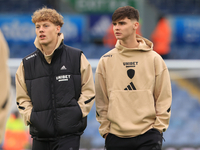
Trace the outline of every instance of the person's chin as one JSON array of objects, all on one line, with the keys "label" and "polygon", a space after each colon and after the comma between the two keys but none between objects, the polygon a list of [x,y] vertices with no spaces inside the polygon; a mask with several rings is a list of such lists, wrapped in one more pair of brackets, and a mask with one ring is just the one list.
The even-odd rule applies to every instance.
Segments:
[{"label": "person's chin", "polygon": [[119,37],[116,37],[117,40],[121,40],[123,38]]},{"label": "person's chin", "polygon": [[46,45],[48,43],[44,41],[40,41],[38,42],[42,45]]}]

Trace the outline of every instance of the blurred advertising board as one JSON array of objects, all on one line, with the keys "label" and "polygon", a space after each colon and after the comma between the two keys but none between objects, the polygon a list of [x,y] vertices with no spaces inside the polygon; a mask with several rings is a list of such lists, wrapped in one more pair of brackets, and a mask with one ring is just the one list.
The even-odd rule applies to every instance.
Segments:
[{"label": "blurred advertising board", "polygon": [[200,44],[200,17],[198,16],[175,16],[177,17],[173,17],[172,21],[173,19],[174,41],[177,43],[196,44]]},{"label": "blurred advertising board", "polygon": [[0,18],[0,28],[2,31],[6,39],[9,43],[25,43],[29,42],[33,43],[36,36],[35,33],[35,27],[33,23],[31,21],[31,15],[18,15],[12,14],[14,15],[1,15]]},{"label": "blurred advertising board", "polygon": [[101,15],[95,14],[97,15],[93,14],[95,15],[90,15],[89,18],[89,23],[90,39],[93,40],[98,39],[102,39],[106,33],[108,29],[112,23],[111,15]]},{"label": "blurred advertising board", "polygon": [[[10,15],[0,15],[0,27],[8,43],[22,43],[20,44],[27,43],[33,43],[35,39],[36,36],[35,31],[35,27],[31,20],[31,15],[17,15],[12,15],[8,14]],[[64,19],[64,24],[62,28],[61,27],[61,32],[64,33],[65,38],[64,39],[65,42],[81,42],[85,40],[87,35],[88,34],[85,34],[87,26],[87,20],[85,16],[79,15],[63,15]]]},{"label": "blurred advertising board", "polygon": [[65,4],[66,3],[77,12],[92,13],[113,13],[118,7],[125,6],[129,5],[135,7],[136,3],[134,0],[102,0],[64,0]]},{"label": "blurred advertising board", "polygon": [[[10,57],[13,58],[20,58],[24,57],[32,52],[36,50],[36,49],[33,43],[36,37],[35,30],[35,26],[32,22],[31,19],[31,15],[27,14],[1,14],[0,17],[0,28],[2,31],[8,43],[10,50]],[[88,26],[87,25],[88,20],[85,16],[81,15],[68,15],[64,14],[63,16],[64,20],[64,24],[62,28],[61,27],[61,32],[64,33],[64,41],[66,44],[71,43],[75,43],[79,42],[80,43],[88,40],[88,34],[86,34]]]}]

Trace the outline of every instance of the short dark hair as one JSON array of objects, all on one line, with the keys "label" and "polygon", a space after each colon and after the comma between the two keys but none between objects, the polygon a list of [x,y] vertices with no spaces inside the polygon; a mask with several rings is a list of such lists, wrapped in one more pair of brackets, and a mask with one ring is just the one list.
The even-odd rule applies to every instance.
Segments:
[{"label": "short dark hair", "polygon": [[135,19],[138,21],[139,21],[139,14],[138,10],[131,6],[125,6],[121,7],[118,7],[120,8],[116,9],[112,16],[112,20],[113,22],[118,20],[125,19],[127,16],[127,18],[132,20]]}]

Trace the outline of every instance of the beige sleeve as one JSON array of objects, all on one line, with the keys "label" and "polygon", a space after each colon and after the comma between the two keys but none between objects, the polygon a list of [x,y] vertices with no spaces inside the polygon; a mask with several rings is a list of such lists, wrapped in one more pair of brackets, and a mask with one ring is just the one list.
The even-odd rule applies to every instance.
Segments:
[{"label": "beige sleeve", "polygon": [[108,106],[109,102],[108,97],[106,86],[106,80],[104,75],[105,73],[103,65],[99,62],[96,72],[95,77],[95,82],[96,100],[95,99],[96,107],[96,118],[97,120],[100,124],[99,130],[100,134],[102,137],[107,133],[109,133],[110,127],[110,120],[109,122],[107,118]]},{"label": "beige sleeve", "polygon": [[7,43],[3,35],[0,30],[0,58],[1,56],[0,61],[0,108],[5,102],[7,98],[8,100],[10,88],[11,83],[10,82],[10,75],[8,65],[7,66],[9,55],[9,48]]},{"label": "beige sleeve", "polygon": [[18,107],[19,112],[21,115],[24,121],[25,125],[29,125],[30,123],[30,117],[32,109],[32,103],[30,97],[28,95],[27,88],[25,83],[24,70],[23,64],[22,61],[16,73],[16,79],[15,77],[16,83],[16,100]]},{"label": "beige sleeve", "polygon": [[[167,68],[163,61],[159,61],[155,64],[158,64],[156,76],[156,81],[154,93],[155,100],[156,114],[156,120],[154,124],[153,125],[154,128],[158,129],[161,133],[166,131],[169,125],[170,118],[171,114],[172,93],[171,88],[171,83],[168,69]],[[159,65],[162,64],[164,65]],[[165,67],[162,67],[163,66]]]},{"label": "beige sleeve", "polygon": [[0,120],[0,144],[1,144],[4,137],[5,132],[6,124],[9,114],[11,106],[11,99],[10,90],[11,86],[10,77],[9,68],[7,64],[9,56],[9,48],[7,43],[3,35],[0,30],[0,33],[0,69]]},{"label": "beige sleeve", "polygon": [[80,67],[81,75],[81,94],[79,99],[78,102],[83,114],[83,117],[87,116],[91,109],[93,105],[95,96],[94,83],[93,75],[91,66],[86,58],[84,54],[82,54],[81,57],[81,69]]}]

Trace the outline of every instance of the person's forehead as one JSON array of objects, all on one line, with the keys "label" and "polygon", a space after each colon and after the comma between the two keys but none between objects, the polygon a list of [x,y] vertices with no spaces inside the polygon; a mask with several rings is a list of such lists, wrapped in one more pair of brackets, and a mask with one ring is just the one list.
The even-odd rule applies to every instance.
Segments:
[{"label": "person's forehead", "polygon": [[43,21],[39,21],[35,23],[35,25],[39,25],[48,24],[53,24],[53,23],[47,20]]},{"label": "person's forehead", "polygon": [[116,20],[117,21],[112,21],[115,22],[123,22],[132,21],[126,17],[125,18]]}]

